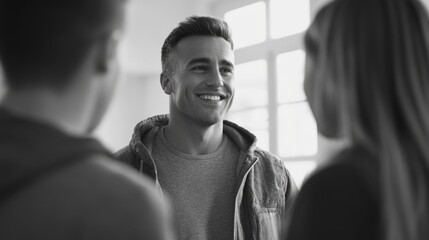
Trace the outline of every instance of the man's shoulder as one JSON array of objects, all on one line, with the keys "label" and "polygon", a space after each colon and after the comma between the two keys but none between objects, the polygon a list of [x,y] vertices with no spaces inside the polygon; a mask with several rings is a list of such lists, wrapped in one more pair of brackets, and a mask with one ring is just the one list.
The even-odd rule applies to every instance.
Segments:
[{"label": "man's shoulder", "polygon": [[296,188],[296,185],[289,171],[286,167],[284,161],[277,156],[265,150],[260,149],[256,148],[254,152],[255,156],[260,160],[255,164],[255,169],[260,172],[264,176],[272,176],[273,178],[282,179],[288,184],[290,188]]},{"label": "man's shoulder", "polygon": [[124,162],[128,162],[128,160],[130,160],[134,158],[134,154],[130,147],[131,146],[125,146],[123,147],[114,153],[114,156],[118,159]]},{"label": "man's shoulder", "polygon": [[256,148],[253,153],[254,153],[255,156],[258,157],[260,164],[264,165],[265,166],[276,166],[281,168],[285,168],[284,162],[277,156],[265,150],[258,148]]},{"label": "man's shoulder", "polygon": [[74,179],[74,184],[83,190],[91,190],[88,188],[92,188],[92,191],[101,193],[104,191],[111,196],[116,195],[121,199],[121,194],[126,194],[128,199],[133,194],[137,197],[142,193],[147,192],[151,192],[154,187],[152,181],[147,179],[136,171],[128,166],[114,159],[100,155],[92,156],[77,164],[57,173],[58,177],[63,178],[65,182],[71,178],[76,178],[73,176],[79,176],[79,179]]},{"label": "man's shoulder", "polygon": [[138,169],[140,163],[136,160],[138,160],[136,155],[134,151],[132,150],[130,146],[125,146],[114,153],[115,158],[121,162],[133,168]]},{"label": "man's shoulder", "polygon": [[[114,153],[114,156],[121,161],[125,163],[134,167],[138,167],[138,163],[135,162],[138,153],[137,152],[141,150],[144,152],[148,151],[148,149],[151,149],[151,145],[155,137],[160,129],[168,124],[169,120],[169,115],[165,114],[163,115],[156,115],[152,117],[146,119],[138,123],[135,127],[134,132],[131,138],[129,145],[123,147]],[[147,157],[147,154],[142,155]]]},{"label": "man's shoulder", "polygon": [[[158,214],[157,211],[165,211],[166,206],[160,194],[157,190],[153,181],[126,165],[113,159],[100,156],[95,156],[82,163],[77,165],[72,169],[67,170],[63,173],[66,184],[71,190],[71,195],[75,191],[79,192],[80,196],[73,198],[78,204],[92,213],[88,221],[92,224],[98,224],[97,222],[102,221],[106,222],[106,226],[113,225],[110,221],[116,221],[120,219],[127,222],[131,225],[135,224],[130,221],[135,221],[146,224],[150,224],[151,218]],[[100,204],[92,205],[85,202],[97,202]],[[66,179],[74,178],[74,183]],[[79,175],[79,180],[75,177]]]},{"label": "man's shoulder", "polygon": [[[164,239],[163,235],[167,234],[168,229],[169,207],[157,190],[153,181],[126,165],[112,159],[95,158],[88,161],[89,175],[94,174],[97,179],[92,187],[98,189],[95,193],[102,197],[104,205],[92,210],[94,214],[90,224],[95,224],[101,229],[109,228],[115,226],[119,221],[122,227],[119,229],[106,231],[106,234],[100,236],[110,237],[109,234],[117,235],[117,239],[121,238],[126,239],[129,237],[146,237],[150,236],[150,239]],[[105,212],[109,213],[108,217]]]},{"label": "man's shoulder", "polygon": [[[144,238],[146,233],[162,233],[162,223],[167,217],[167,208],[162,198],[155,188],[153,182],[147,179],[131,168],[109,157],[102,155],[93,155],[73,164],[49,173],[13,196],[11,200],[7,202],[7,208],[3,208],[0,220],[3,223],[7,221],[7,216],[22,216],[22,222],[9,222],[8,226],[15,227],[19,224],[34,232],[40,233],[39,229],[47,225],[55,226],[51,234],[61,239],[76,230],[73,224],[78,223],[79,231],[89,239],[135,239]],[[150,228],[159,228],[159,231],[151,231]],[[41,220],[40,216],[45,216]]]}]

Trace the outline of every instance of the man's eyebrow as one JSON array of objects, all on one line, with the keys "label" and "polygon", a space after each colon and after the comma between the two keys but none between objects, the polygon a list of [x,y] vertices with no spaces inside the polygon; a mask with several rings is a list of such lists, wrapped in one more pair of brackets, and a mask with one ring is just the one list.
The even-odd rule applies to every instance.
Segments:
[{"label": "man's eyebrow", "polygon": [[221,65],[227,66],[233,68],[234,68],[234,64],[231,62],[227,60],[221,60]]},{"label": "man's eyebrow", "polygon": [[211,62],[210,59],[206,58],[193,58],[195,59],[191,59],[188,63],[187,65],[190,65],[198,63],[209,63]]},{"label": "man's eyebrow", "polygon": [[[208,58],[194,58],[189,61],[187,65],[191,65],[201,63],[208,64],[212,61]],[[234,64],[231,62],[227,60],[221,60],[220,63],[220,65],[227,66],[233,68],[234,68]]]}]

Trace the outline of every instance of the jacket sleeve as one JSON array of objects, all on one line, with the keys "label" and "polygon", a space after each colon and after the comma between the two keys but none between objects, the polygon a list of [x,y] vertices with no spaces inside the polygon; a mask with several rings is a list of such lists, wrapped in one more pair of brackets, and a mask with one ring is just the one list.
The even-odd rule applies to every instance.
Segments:
[{"label": "jacket sleeve", "polygon": [[286,183],[285,200],[285,210],[283,218],[282,229],[282,239],[286,239],[283,237],[286,236],[288,232],[289,227],[291,218],[292,218],[292,214],[294,207],[299,191],[294,180],[287,169],[285,167],[285,173],[287,184]]},{"label": "jacket sleeve", "polygon": [[287,188],[285,196],[285,206],[286,211],[284,211],[288,214],[291,212],[296,198],[297,198],[299,190],[298,189],[294,180],[287,169],[285,169],[287,178]]}]

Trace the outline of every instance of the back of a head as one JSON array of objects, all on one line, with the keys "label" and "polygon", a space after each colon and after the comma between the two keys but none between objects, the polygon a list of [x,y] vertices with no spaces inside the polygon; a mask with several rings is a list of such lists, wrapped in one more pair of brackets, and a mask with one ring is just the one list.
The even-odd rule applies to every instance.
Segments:
[{"label": "back of a head", "polygon": [[162,65],[163,71],[166,71],[171,59],[170,58],[172,52],[175,47],[179,41],[187,37],[194,36],[207,36],[220,37],[224,39],[230,43],[232,50],[234,45],[232,40],[231,31],[228,25],[225,21],[213,17],[203,16],[193,16],[188,18],[184,21],[179,23],[179,26],[172,30],[168,37],[166,38],[162,47],[161,56]]},{"label": "back of a head", "polygon": [[8,85],[12,88],[19,88],[40,85],[56,87],[61,87],[67,84],[66,79],[73,74],[82,62],[92,45],[98,40],[112,31],[118,23],[122,13],[120,6],[124,0],[75,0],[71,1],[61,0],[0,0],[0,59],[2,63]]},{"label": "back of a head", "polygon": [[[328,136],[349,138],[353,143],[363,145],[377,153],[381,161],[381,180],[383,216],[386,239],[425,239],[429,237],[427,227],[429,223],[429,152],[426,145],[429,140],[429,67],[429,21],[426,10],[418,0],[336,0],[321,9],[306,34],[305,41],[308,59],[312,66],[312,71],[307,72],[306,89],[312,109],[320,126],[324,126]],[[334,127],[329,121],[337,123]]]}]

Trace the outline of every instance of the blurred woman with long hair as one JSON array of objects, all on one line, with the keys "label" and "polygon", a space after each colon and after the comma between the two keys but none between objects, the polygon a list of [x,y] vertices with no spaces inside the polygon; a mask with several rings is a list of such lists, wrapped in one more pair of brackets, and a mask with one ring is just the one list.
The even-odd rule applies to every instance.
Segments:
[{"label": "blurred woman with long hair", "polygon": [[426,10],[418,0],[336,0],[321,8],[305,35],[306,61],[306,74],[304,88],[321,134],[329,138],[340,139],[346,142],[346,147],[329,160],[328,164],[317,170],[305,183],[297,200],[287,240],[316,239],[360,239],[429,240],[429,20]]}]

